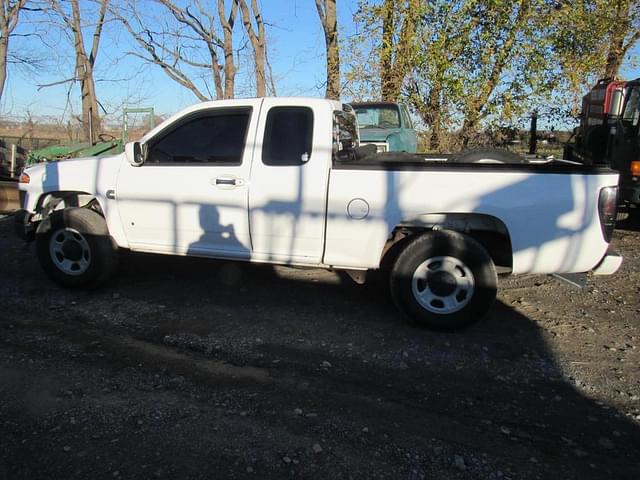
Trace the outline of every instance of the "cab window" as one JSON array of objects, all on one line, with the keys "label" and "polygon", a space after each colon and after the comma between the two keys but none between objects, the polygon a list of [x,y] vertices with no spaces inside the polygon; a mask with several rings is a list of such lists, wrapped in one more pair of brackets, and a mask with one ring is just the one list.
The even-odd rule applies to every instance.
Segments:
[{"label": "cab window", "polygon": [[278,166],[299,166],[309,161],[312,154],[313,130],[314,123],[313,112],[309,107],[275,107],[270,109],[267,116],[262,152],[262,160],[265,165]]},{"label": "cab window", "polygon": [[364,129],[371,128],[400,128],[400,118],[398,108],[394,105],[373,105],[371,106],[357,106],[355,109],[359,126]]},{"label": "cab window", "polygon": [[241,165],[245,145],[251,110],[251,108],[198,113],[181,123],[159,139],[150,145],[145,165],[172,164],[193,164]]},{"label": "cab window", "polygon": [[629,97],[625,107],[622,120],[632,122],[634,126],[638,124],[639,117],[640,113],[640,88],[633,88],[629,94]]}]

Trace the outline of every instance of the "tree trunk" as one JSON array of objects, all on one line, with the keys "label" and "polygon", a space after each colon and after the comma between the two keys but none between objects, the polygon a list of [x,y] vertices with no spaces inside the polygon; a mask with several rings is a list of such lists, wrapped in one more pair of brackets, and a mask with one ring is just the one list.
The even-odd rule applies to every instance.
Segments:
[{"label": "tree trunk", "polygon": [[463,148],[467,148],[471,140],[475,133],[477,133],[477,129],[479,122],[479,115],[476,108],[476,111],[470,113],[466,116],[461,130],[462,144]]},{"label": "tree trunk", "polygon": [[78,0],[70,0],[71,8],[71,18],[66,14],[57,1],[53,0],[52,4],[54,8],[61,16],[73,33],[74,45],[76,56],[75,79],[80,82],[82,113],[83,141],[93,140],[95,136],[91,132],[100,132],[100,117],[98,113],[98,104],[93,73],[106,11],[109,0],[101,0],[99,15],[92,38],[92,46],[89,56],[85,47],[80,9]]},{"label": "tree trunk", "polygon": [[[256,83],[256,96],[261,97],[266,96],[266,79],[265,68],[266,64],[265,57],[266,43],[264,26],[261,14],[256,0],[251,0],[251,14],[245,0],[236,0],[239,4],[242,14],[244,26],[251,42],[254,54]],[[253,27],[251,16],[252,14],[256,23],[257,33]]]},{"label": "tree trunk", "polygon": [[324,32],[325,38],[325,45],[327,61],[326,62],[326,98],[339,100],[340,96],[340,63],[337,20],[336,0],[316,0],[316,5]]},{"label": "tree trunk", "polygon": [[610,39],[606,63],[604,70],[604,78],[616,78],[626,55],[629,50],[637,41],[640,36],[640,32],[635,31],[626,44],[625,37],[632,31],[630,27],[632,13],[633,1],[616,1],[616,9],[611,28],[610,35]]},{"label": "tree trunk", "polygon": [[[382,6],[382,43],[380,53],[380,64],[381,96],[384,101],[398,101],[402,87],[412,67],[413,52],[416,30],[416,24],[420,16],[420,0],[402,0],[401,6],[397,0],[385,0]],[[399,11],[402,15],[402,25],[396,42],[394,38],[396,34],[397,17]]]},{"label": "tree trunk", "polygon": [[326,97],[332,99],[340,99],[340,65],[338,39],[337,22],[337,16],[335,0],[331,0],[327,2],[326,19],[329,29],[325,38],[326,42],[327,60],[327,84]]},{"label": "tree trunk", "polygon": [[381,96],[383,101],[395,101],[395,94],[393,64],[393,46],[394,42],[393,38],[395,29],[394,14],[395,3],[394,0],[385,0],[382,6],[382,24],[383,28],[382,35],[382,43],[380,51],[380,68],[381,90]]},{"label": "tree trunk", "polygon": [[219,17],[223,30],[224,73],[225,78],[224,87],[224,98],[229,99],[234,98],[235,81],[236,69],[233,54],[233,29],[238,6],[237,2],[232,2],[231,6],[231,10],[228,18],[226,17],[224,0],[218,0],[218,11]]},{"label": "tree trunk", "polygon": [[624,39],[622,38],[612,39],[609,47],[604,74],[604,78],[615,78],[618,76],[619,70],[624,58],[623,47]]},{"label": "tree trunk", "polygon": [[435,85],[430,92],[428,103],[430,112],[429,113],[429,119],[428,124],[430,131],[429,149],[433,150],[439,150],[441,143],[442,126],[441,101],[440,97],[441,95],[441,90],[439,85]]},{"label": "tree trunk", "polygon": [[[66,81],[79,82],[81,95],[82,125],[82,136],[84,141],[95,140],[93,132],[99,133],[101,129],[94,75],[94,67],[97,56],[109,0],[96,0],[99,6],[99,12],[91,38],[91,48],[88,54],[85,42],[79,0],[68,0],[71,7],[71,13],[64,9],[58,0],[47,0],[50,8],[58,14],[71,33],[75,54],[75,76]],[[65,82],[56,82],[56,84]]]},{"label": "tree trunk", "polygon": [[8,31],[3,28],[0,39],[0,101],[2,98],[2,96],[6,79],[7,66],[8,44]]},{"label": "tree trunk", "polygon": [[0,100],[2,97],[7,76],[7,61],[9,50],[9,39],[11,34],[17,25],[19,18],[20,11],[24,6],[27,0],[17,0],[12,3],[8,0],[0,0]]},{"label": "tree trunk", "polygon": [[80,81],[82,110],[83,138],[86,141],[94,141],[101,130],[101,122],[98,110],[98,104],[93,73],[93,68],[87,58],[79,58],[77,60],[77,77]]}]

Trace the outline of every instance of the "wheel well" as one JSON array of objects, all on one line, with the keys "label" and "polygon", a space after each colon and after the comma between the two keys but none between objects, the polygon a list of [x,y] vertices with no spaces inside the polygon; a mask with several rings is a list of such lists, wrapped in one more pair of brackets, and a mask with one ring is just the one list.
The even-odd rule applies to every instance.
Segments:
[{"label": "wheel well", "polygon": [[409,241],[417,235],[434,230],[452,230],[470,236],[485,248],[496,266],[508,271],[512,270],[512,263],[513,257],[510,236],[506,227],[502,221],[493,216],[481,214],[430,214],[420,216],[412,220],[403,222],[393,229],[383,249],[380,265],[383,269],[391,266],[400,252]]},{"label": "wheel well", "polygon": [[69,207],[76,207],[89,208],[104,216],[101,206],[95,195],[87,192],[77,191],[56,191],[45,193],[41,195],[36,206],[36,210],[44,219],[54,211],[63,209]]}]

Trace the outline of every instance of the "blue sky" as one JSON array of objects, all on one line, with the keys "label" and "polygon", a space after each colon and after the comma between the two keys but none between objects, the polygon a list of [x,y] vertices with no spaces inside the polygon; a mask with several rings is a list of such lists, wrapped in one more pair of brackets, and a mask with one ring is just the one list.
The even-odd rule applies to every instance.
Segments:
[{"label": "blue sky", "polygon": [[[269,54],[277,84],[278,95],[307,96],[324,96],[323,84],[325,76],[324,37],[317,14],[314,0],[261,0],[262,12],[268,27]],[[108,112],[114,117],[124,104],[133,107],[154,107],[159,114],[170,114],[198,101],[194,95],[168,78],[157,66],[144,64],[138,59],[126,56],[125,52],[135,49],[131,39],[123,29],[112,23],[106,26],[98,58],[96,74],[98,97]],[[61,32],[48,25],[30,21],[29,15],[25,15],[17,33],[31,32],[35,29],[42,31],[50,49],[45,50],[47,67],[36,73],[11,69],[0,107],[0,115],[21,118],[28,112],[35,116],[48,115],[58,117],[79,112],[79,93],[77,85],[69,91],[70,83],[39,89],[37,85],[55,82],[73,76],[73,49]],[[357,0],[338,0],[338,9],[340,32],[343,39],[354,31],[353,14],[357,8]],[[31,38],[17,38],[12,47],[38,55],[43,51],[39,43]],[[251,75],[251,65],[243,65],[237,80],[238,93],[241,97],[246,75]],[[638,67],[628,66],[622,74],[628,79],[640,76]],[[90,0],[81,0],[81,8],[91,19],[91,9],[96,7]],[[236,38],[243,36],[239,20],[236,26]],[[89,37],[91,29],[87,29],[86,36]]]},{"label": "blue sky", "polygon": [[[323,82],[325,74],[324,51],[324,36],[313,0],[262,0],[263,15],[268,26],[269,54],[279,95],[310,96],[324,96]],[[138,59],[123,54],[135,48],[127,33],[112,25],[106,26],[97,62],[97,89],[99,98],[109,112],[115,111],[125,102],[134,107],[152,106],[161,114],[171,113],[199,101],[193,94],[170,79],[156,66],[144,64]],[[72,76],[73,66],[73,49],[62,35],[52,30],[47,33],[47,41],[55,48],[47,54],[50,66],[36,75],[18,70],[10,71],[0,110],[5,115],[22,116],[27,110],[35,115],[58,115],[69,112],[67,99],[69,88],[67,84],[38,89],[37,85],[56,82]],[[339,23],[341,31],[347,34],[353,30],[352,16],[357,6],[357,0],[341,0],[339,4]],[[17,47],[32,46],[35,55],[40,47],[31,39],[27,40],[19,38],[13,43]],[[69,98],[75,112],[79,111],[79,88],[73,87]],[[243,74],[251,74],[250,65],[243,66],[237,81],[238,89],[242,90]],[[20,30],[26,32],[39,27],[25,21]],[[236,37],[242,37],[241,23],[237,20],[235,32]],[[81,8],[92,8],[91,3],[86,0],[81,0]],[[88,42],[90,29],[85,34]]]}]

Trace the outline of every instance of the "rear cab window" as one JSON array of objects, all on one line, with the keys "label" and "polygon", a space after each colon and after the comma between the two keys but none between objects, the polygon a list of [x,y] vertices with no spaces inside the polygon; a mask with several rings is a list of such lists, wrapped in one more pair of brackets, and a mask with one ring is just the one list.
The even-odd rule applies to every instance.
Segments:
[{"label": "rear cab window", "polygon": [[314,118],[312,109],[307,107],[290,107],[274,107],[270,109],[267,115],[262,152],[262,160],[265,165],[274,166],[299,166],[308,162],[312,157]]}]

